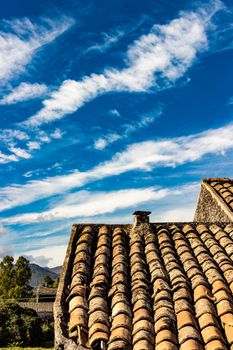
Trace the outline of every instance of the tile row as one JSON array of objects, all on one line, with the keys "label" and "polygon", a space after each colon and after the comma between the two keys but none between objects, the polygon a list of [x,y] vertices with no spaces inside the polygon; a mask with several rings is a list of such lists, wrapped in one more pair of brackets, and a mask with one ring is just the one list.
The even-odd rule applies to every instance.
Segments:
[{"label": "tile row", "polygon": [[233,183],[229,181],[210,181],[209,184],[220,196],[226,203],[232,210],[233,208]]}]

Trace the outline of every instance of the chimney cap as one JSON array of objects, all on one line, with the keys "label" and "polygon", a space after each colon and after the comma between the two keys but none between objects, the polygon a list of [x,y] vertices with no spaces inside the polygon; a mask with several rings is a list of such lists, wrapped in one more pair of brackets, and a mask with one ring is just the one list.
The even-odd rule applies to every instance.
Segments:
[{"label": "chimney cap", "polygon": [[149,216],[151,213],[151,211],[136,211],[132,214],[134,215],[141,216]]}]

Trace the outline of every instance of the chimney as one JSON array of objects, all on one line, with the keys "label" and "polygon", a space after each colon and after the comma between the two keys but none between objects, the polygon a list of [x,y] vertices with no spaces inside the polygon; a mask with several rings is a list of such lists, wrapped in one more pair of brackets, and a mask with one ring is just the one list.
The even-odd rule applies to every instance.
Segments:
[{"label": "chimney", "polygon": [[134,224],[135,226],[140,224],[143,223],[149,223],[149,215],[152,213],[149,211],[136,211],[133,213],[134,217]]}]

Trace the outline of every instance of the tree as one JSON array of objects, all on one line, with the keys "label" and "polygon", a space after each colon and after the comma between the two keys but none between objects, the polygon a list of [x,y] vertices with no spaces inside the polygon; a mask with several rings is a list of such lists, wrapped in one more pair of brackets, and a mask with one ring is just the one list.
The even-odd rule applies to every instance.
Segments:
[{"label": "tree", "polygon": [[22,256],[20,256],[14,265],[14,258],[11,256],[5,256],[0,264],[0,299],[13,299],[24,298],[32,296],[32,288],[29,283],[31,276],[31,272],[30,265],[28,260]]},{"label": "tree", "polygon": [[50,277],[52,276],[47,275],[44,277],[43,286],[50,288],[52,288],[54,284],[54,280]]},{"label": "tree", "polygon": [[0,264],[0,298],[3,297],[7,298],[11,297],[10,295],[10,291],[15,287],[14,272],[14,267],[13,263],[14,261],[13,257],[9,256],[5,256]]},{"label": "tree", "polygon": [[59,277],[54,280],[50,277],[52,276],[46,275],[44,278],[43,283],[42,285],[48,288],[57,288],[59,283]]},{"label": "tree", "polygon": [[16,262],[15,267],[14,265],[15,275],[16,280],[17,292],[15,289],[15,297],[22,298],[27,297],[32,295],[32,288],[29,283],[31,278],[31,271],[30,264],[28,260],[22,256],[20,256]]}]

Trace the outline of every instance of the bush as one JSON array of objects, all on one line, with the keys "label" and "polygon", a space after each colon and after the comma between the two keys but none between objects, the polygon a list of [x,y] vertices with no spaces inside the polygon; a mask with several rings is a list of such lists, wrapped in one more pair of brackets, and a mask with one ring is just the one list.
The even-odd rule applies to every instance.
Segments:
[{"label": "bush", "polygon": [[51,340],[53,343],[54,337],[54,322],[50,322],[48,323],[43,323],[41,327],[42,331],[43,342],[46,343],[51,343]]},{"label": "bush", "polygon": [[34,310],[21,308],[17,303],[13,302],[5,302],[1,301],[0,304],[0,346],[29,346],[40,345],[42,341],[43,337],[42,326],[42,322]]}]

